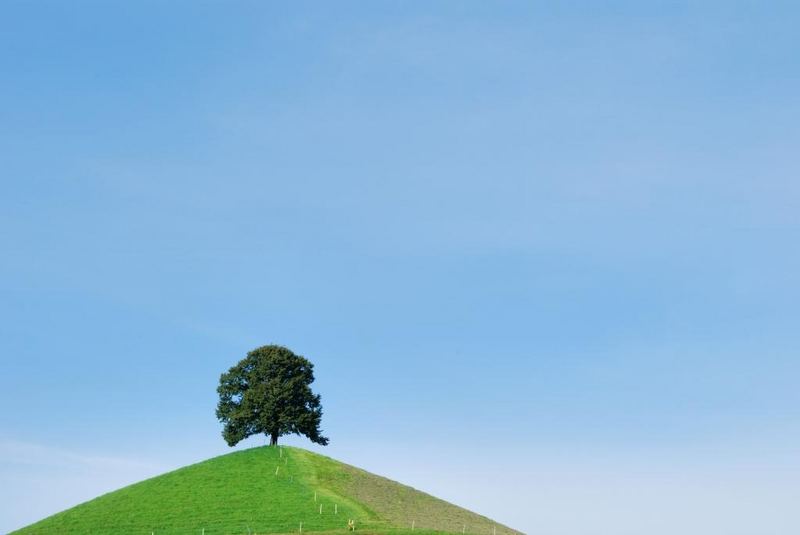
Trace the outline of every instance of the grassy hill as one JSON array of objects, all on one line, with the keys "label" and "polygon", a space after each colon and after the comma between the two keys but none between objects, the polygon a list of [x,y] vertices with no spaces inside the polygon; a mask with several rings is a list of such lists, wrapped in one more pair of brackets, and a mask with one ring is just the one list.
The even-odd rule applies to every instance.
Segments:
[{"label": "grassy hill", "polygon": [[439,532],[491,535],[514,535],[519,533],[491,520],[406,486],[317,454],[297,448],[260,447],[224,455],[128,486],[47,518],[13,533],[18,534],[94,534],[117,533],[150,535],[187,534],[245,534],[298,533],[302,521],[302,532],[346,532],[348,519],[355,519],[357,532],[406,534],[421,535]]}]

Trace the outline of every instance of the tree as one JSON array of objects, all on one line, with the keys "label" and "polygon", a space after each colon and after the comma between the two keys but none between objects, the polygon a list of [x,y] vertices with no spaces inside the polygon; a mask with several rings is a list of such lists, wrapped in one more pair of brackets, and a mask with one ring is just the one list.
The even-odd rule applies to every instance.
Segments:
[{"label": "tree", "polygon": [[263,433],[270,438],[270,445],[276,445],[279,437],[290,433],[307,436],[311,441],[323,445],[328,445],[328,438],[321,436],[320,425],[322,411],[320,396],[313,393],[309,385],[314,381],[313,364],[304,357],[296,355],[289,349],[276,345],[268,345],[251,350],[244,359],[221,375],[218,388],[219,400],[216,412],[217,417],[224,425],[222,435],[230,447],[250,436]]}]

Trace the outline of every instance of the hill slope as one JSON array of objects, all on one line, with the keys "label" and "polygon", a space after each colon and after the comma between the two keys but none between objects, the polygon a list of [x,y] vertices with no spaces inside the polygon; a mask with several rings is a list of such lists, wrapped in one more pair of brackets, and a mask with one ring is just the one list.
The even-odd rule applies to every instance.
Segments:
[{"label": "hill slope", "polygon": [[491,535],[514,535],[519,533],[486,518],[411,488],[328,458],[297,448],[258,447],[213,458],[115,491],[47,518],[13,533],[18,534],[84,534],[109,533],[174,535],[185,534],[239,534],[298,533],[302,521],[302,532],[346,531],[348,519],[354,519],[358,531],[365,533],[401,533],[415,526],[414,535],[422,535],[426,531]]}]

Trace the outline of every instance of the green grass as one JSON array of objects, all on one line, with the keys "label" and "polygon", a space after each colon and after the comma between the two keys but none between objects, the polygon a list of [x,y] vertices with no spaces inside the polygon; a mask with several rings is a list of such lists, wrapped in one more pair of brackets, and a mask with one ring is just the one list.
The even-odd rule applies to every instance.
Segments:
[{"label": "green grass", "polygon": [[408,534],[413,520],[415,528],[412,535],[430,535],[434,533],[463,533],[490,535],[511,535],[517,532],[481,516],[400,484],[302,449],[260,447],[224,455],[128,486],[47,518],[13,533],[18,534],[126,534],[159,535],[202,534],[281,534],[298,533],[302,521],[303,533],[345,533],[348,519],[356,520],[357,532],[402,535]]}]

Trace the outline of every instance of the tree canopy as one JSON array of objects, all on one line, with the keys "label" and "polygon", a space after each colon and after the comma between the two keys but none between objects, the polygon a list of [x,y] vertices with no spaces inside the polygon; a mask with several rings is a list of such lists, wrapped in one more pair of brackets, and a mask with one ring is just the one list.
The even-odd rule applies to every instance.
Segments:
[{"label": "tree canopy", "polygon": [[320,396],[312,392],[310,385],[314,381],[313,364],[305,358],[284,347],[276,345],[266,345],[250,351],[247,356],[221,376],[218,388],[219,400],[216,411],[217,418],[224,424],[222,435],[230,447],[250,436],[262,433],[269,437],[271,445],[277,445],[278,437],[288,434],[305,435],[313,442],[323,445],[328,445],[328,438],[321,435],[320,426],[322,411]]}]

